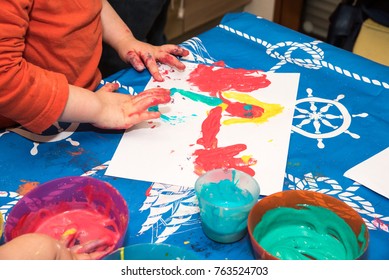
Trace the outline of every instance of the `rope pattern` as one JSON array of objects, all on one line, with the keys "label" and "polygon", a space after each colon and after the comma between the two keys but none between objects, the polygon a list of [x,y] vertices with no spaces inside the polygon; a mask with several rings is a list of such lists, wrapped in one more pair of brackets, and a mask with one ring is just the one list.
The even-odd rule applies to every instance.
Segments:
[{"label": "rope pattern", "polygon": [[[271,57],[281,60],[276,65],[271,68],[269,72],[274,72],[287,63],[291,63],[303,67],[310,69],[320,69],[322,66],[338,73],[362,82],[379,86],[389,89],[389,83],[379,81],[375,79],[371,79],[365,76],[362,76],[356,73],[351,73],[348,69],[343,69],[324,60],[324,51],[316,45],[322,41],[316,40],[310,43],[302,43],[287,41],[278,43],[274,45],[268,42],[252,36],[248,34],[219,23],[218,27],[246,39],[254,42],[267,48],[266,53]],[[291,54],[296,50],[301,50],[310,55],[312,59],[291,58]],[[287,51],[283,55],[277,52],[277,48],[289,47]]]}]

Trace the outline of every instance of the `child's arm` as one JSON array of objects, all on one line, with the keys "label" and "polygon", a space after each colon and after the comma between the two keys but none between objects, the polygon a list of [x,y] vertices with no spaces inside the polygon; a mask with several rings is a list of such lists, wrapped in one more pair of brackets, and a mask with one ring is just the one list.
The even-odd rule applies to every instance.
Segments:
[{"label": "child's arm", "polygon": [[157,61],[174,67],[180,70],[184,69],[185,65],[178,60],[175,56],[187,56],[190,52],[176,45],[168,44],[161,46],[154,46],[144,42],[137,40],[129,29],[116,12],[106,0],[103,0],[101,16],[103,29],[103,40],[117,51],[122,60],[130,64],[138,71],[142,71],[146,67],[157,81],[164,81],[158,70]]}]

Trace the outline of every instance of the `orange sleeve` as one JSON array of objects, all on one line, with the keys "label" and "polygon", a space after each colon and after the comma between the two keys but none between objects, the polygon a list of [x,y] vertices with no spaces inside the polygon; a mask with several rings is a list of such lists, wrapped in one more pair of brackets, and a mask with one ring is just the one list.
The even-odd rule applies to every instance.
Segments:
[{"label": "orange sleeve", "polygon": [[34,0],[17,0],[13,1],[2,1],[2,10],[0,14],[0,116],[13,120],[28,129],[36,133],[40,133],[58,120],[66,104],[69,93],[69,88],[67,78],[62,74],[46,70],[28,62],[22,57],[25,49],[25,37],[29,24],[29,13],[33,4]]}]

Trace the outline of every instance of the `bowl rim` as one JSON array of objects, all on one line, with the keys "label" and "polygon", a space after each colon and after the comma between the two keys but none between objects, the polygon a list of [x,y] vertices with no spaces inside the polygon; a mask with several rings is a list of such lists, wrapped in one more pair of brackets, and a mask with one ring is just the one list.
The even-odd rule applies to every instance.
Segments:
[{"label": "bowl rim", "polygon": [[[367,258],[368,249],[369,245],[370,238],[370,234],[367,226],[361,215],[353,208],[345,202],[330,195],[312,190],[304,190],[288,189],[271,194],[260,199],[252,208],[249,213],[247,221],[247,230],[249,235],[250,243],[254,243],[264,251],[267,255],[268,259],[281,260],[271,254],[261,246],[259,242],[254,238],[253,233],[255,227],[262,219],[257,220],[254,216],[255,209],[259,207],[265,202],[277,196],[284,195],[288,192],[290,193],[294,193],[298,192],[308,194],[306,195],[312,196],[316,195],[318,196],[325,197],[331,201],[341,205],[346,208],[350,210],[361,223],[365,225],[365,229],[364,235],[366,242],[366,244],[363,249],[360,253],[355,259],[362,259]],[[252,249],[256,255],[257,254],[254,248],[254,244],[251,245]],[[335,214],[339,215],[335,211]],[[354,233],[355,234],[354,230],[352,229]],[[342,219],[344,218],[340,216]],[[333,211],[332,209],[329,210]]]},{"label": "bowl rim", "polygon": [[[199,199],[199,193],[197,189],[197,184],[206,174],[220,172],[220,171],[229,172],[235,171],[242,174],[247,178],[251,179],[255,186],[256,194],[257,192],[257,197],[253,197],[253,202],[246,206],[247,205],[225,206],[218,206],[218,208],[225,209],[236,209],[244,207],[251,207],[258,202],[258,199],[260,195],[261,191],[261,190],[260,186],[258,182],[254,177],[247,173],[241,170],[233,168],[218,168],[207,171],[199,176],[196,180],[194,186],[194,190],[197,198]],[[203,200],[209,204],[213,204],[212,201],[203,198]],[[251,193],[253,192],[249,191],[251,195]]]},{"label": "bowl rim", "polygon": [[106,181],[96,178],[88,176],[65,176],[46,181],[37,185],[36,187],[28,192],[19,199],[16,204],[12,207],[7,216],[7,219],[4,223],[4,232],[3,230],[4,237],[4,241],[7,242],[13,239],[11,235],[12,229],[10,223],[6,223],[8,219],[15,213],[25,200],[29,199],[29,196],[33,195],[38,192],[40,192],[42,187],[46,187],[49,185],[59,182],[66,181],[64,182],[70,181],[73,179],[82,181],[86,180],[98,182],[111,190],[116,193],[118,198],[120,199],[123,204],[123,208],[124,212],[123,214],[126,218],[125,224],[123,230],[123,236],[119,239],[118,246],[121,246],[125,236],[128,229],[129,219],[129,211],[127,202],[121,194],[118,189],[117,189],[111,184]]}]

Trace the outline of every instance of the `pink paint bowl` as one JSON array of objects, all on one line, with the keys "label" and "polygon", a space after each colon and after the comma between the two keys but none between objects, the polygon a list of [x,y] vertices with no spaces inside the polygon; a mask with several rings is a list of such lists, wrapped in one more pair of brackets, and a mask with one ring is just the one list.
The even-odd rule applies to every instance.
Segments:
[{"label": "pink paint bowl", "polygon": [[286,190],[263,198],[257,202],[251,210],[248,217],[248,231],[255,259],[274,260],[343,260],[366,259],[369,240],[369,232],[361,216],[351,207],[344,202],[332,196],[312,191],[302,190]]},{"label": "pink paint bowl", "polygon": [[68,247],[94,245],[94,250],[103,252],[99,255],[102,257],[122,246],[129,220],[129,215],[127,203],[117,190],[108,183],[91,177],[71,176],[57,179],[41,184],[20,199],[10,212],[5,223],[4,236],[6,242],[22,234],[35,232],[46,234],[56,239],[66,242]]}]

